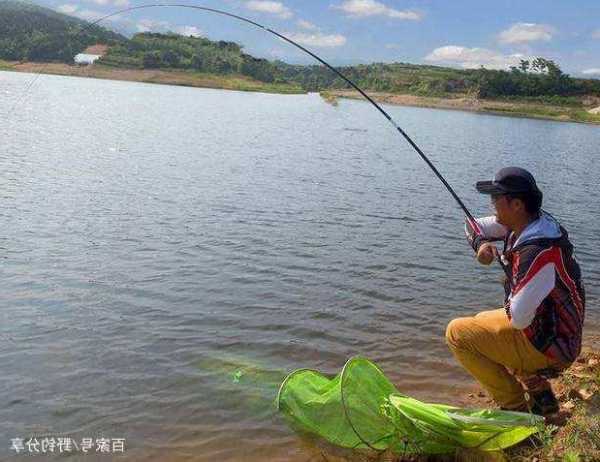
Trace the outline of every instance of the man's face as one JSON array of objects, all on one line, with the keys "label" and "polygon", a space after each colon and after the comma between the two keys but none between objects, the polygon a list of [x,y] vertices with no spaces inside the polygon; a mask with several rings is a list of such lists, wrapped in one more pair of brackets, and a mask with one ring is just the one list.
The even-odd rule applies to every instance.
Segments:
[{"label": "man's face", "polygon": [[512,202],[507,195],[501,195],[491,194],[491,202],[494,209],[496,217],[498,222],[510,228],[514,222],[515,212]]}]

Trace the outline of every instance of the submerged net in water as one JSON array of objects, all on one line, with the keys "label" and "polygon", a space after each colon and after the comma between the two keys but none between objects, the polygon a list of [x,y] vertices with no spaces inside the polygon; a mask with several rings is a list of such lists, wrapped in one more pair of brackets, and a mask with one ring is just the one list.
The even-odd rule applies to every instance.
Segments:
[{"label": "submerged net in water", "polygon": [[532,414],[495,410],[476,409],[472,410],[437,404],[424,403],[400,393],[375,364],[364,358],[355,357],[349,360],[339,374],[333,378],[329,378],[314,370],[302,369],[291,373],[282,383],[277,398],[277,407],[287,418],[295,429],[317,435],[338,446],[359,449],[390,450],[399,454],[437,454],[452,453],[458,448],[468,448],[489,451],[500,450],[514,445],[537,432],[543,427],[543,418]]}]

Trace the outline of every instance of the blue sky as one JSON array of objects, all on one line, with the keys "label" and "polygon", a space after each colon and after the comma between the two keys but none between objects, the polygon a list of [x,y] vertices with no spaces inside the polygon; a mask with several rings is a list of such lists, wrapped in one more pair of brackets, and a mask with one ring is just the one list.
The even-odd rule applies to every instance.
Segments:
[{"label": "blue sky", "polygon": [[[293,38],[336,65],[376,62],[400,62],[424,63],[462,67],[506,68],[523,58],[539,56],[555,60],[567,72],[573,75],[600,78],[600,0],[500,0],[492,1],[458,0],[454,1],[432,0],[284,0],[280,1],[246,0],[172,0],[176,3],[213,7],[251,18]],[[173,31],[221,40],[232,40],[243,44],[248,54],[295,63],[312,63],[311,59],[278,39],[231,19],[188,9],[168,8],[155,8],[126,14],[104,23],[108,27],[129,33],[140,31]],[[89,19],[130,6],[142,5],[153,0],[36,0],[41,4],[72,15]]]}]

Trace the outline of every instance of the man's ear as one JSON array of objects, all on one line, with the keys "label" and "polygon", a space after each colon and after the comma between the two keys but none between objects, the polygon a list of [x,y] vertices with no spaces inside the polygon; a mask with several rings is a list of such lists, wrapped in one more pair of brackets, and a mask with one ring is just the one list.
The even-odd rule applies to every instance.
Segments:
[{"label": "man's ear", "polygon": [[518,198],[514,198],[512,201],[513,210],[521,212],[526,210],[525,202],[522,199]]}]

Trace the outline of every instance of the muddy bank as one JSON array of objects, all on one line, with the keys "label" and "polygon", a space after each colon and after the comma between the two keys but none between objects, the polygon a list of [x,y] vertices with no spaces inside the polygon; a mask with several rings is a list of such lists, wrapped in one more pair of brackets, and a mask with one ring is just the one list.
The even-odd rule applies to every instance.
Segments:
[{"label": "muddy bank", "polygon": [[239,75],[226,76],[192,72],[171,70],[131,69],[116,68],[97,64],[86,66],[79,66],[60,63],[38,63],[0,62],[0,70],[93,78],[161,84],[232,90],[288,94],[300,94],[305,93],[300,87],[284,84],[270,84]]},{"label": "muddy bank", "polygon": [[[533,102],[504,101],[474,98],[466,95],[449,98],[420,96],[407,94],[398,94],[379,92],[368,92],[375,101],[387,104],[457,110],[507,115],[519,117],[536,118],[559,121],[600,124],[600,114],[588,111],[589,105],[596,103],[596,98],[586,97],[581,99],[581,106],[564,106]],[[364,99],[359,93],[351,90],[335,90],[323,92],[323,96],[329,103],[336,98]]]}]

